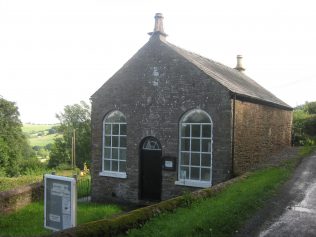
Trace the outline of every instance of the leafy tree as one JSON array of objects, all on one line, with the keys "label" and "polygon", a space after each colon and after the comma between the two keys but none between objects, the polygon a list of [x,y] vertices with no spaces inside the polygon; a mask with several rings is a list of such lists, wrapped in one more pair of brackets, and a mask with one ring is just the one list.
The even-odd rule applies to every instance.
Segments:
[{"label": "leafy tree", "polygon": [[[63,112],[56,115],[60,122],[60,126],[58,127],[58,131],[63,134],[62,142],[55,138],[55,146],[52,147],[51,156],[52,160],[52,155],[56,154],[60,154],[60,160],[59,164],[64,162],[61,161],[67,156],[69,159],[66,160],[70,162],[71,153],[72,149],[72,140],[75,130],[75,142],[76,164],[79,168],[83,169],[85,163],[90,164],[90,159],[91,149],[90,145],[91,133],[91,117],[90,106],[82,100],[79,104],[69,105],[65,106]],[[58,162],[54,162],[54,165],[58,165]]]},{"label": "leafy tree", "polygon": [[50,154],[50,158],[48,163],[48,167],[53,168],[51,167],[56,167],[61,164],[68,163],[69,165],[70,161],[70,157],[69,152],[67,148],[67,144],[65,142],[63,138],[56,138],[51,148]]},{"label": "leafy tree", "polygon": [[52,128],[48,130],[48,133],[49,135],[54,134],[57,132],[55,128]]},{"label": "leafy tree", "polygon": [[314,102],[306,102],[304,108],[305,106],[304,110],[309,114],[316,114],[316,101]]},{"label": "leafy tree", "polygon": [[303,105],[298,106],[294,109],[293,118],[293,141],[295,145],[297,145],[316,144],[316,102],[307,102]]},{"label": "leafy tree", "polygon": [[30,158],[32,155],[31,147],[30,147],[26,138],[22,131],[22,124],[19,118],[19,114],[18,109],[14,102],[7,101],[0,96],[0,166],[3,171],[9,176],[14,176],[19,174],[19,164],[23,158]]}]

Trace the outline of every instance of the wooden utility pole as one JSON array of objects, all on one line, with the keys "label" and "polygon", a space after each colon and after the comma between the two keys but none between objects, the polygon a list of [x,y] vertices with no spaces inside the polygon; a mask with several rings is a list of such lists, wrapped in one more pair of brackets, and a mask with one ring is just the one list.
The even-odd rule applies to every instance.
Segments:
[{"label": "wooden utility pole", "polygon": [[75,150],[76,146],[76,131],[74,128],[73,133],[73,142],[74,144],[73,149],[73,153],[74,155],[73,154],[74,158],[74,167],[76,167],[76,148]]},{"label": "wooden utility pole", "polygon": [[73,129],[72,144],[72,158],[71,156],[72,162],[72,169],[75,169],[76,165],[76,150],[75,152],[76,144],[76,133],[75,129]]}]

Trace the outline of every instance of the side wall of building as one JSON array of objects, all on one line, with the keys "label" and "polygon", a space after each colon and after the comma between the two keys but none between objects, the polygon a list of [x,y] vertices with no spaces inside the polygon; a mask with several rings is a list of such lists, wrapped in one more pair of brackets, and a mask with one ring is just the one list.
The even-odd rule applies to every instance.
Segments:
[{"label": "side wall of building", "polygon": [[235,142],[234,151],[234,173],[238,175],[243,173],[263,162],[272,154],[291,144],[292,111],[285,110],[273,107],[236,100],[235,105],[235,133],[234,138]]}]

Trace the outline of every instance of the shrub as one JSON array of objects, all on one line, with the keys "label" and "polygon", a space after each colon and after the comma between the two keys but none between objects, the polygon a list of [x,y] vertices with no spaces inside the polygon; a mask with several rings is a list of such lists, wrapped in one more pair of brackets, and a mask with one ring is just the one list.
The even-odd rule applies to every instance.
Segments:
[{"label": "shrub", "polygon": [[20,174],[25,175],[31,175],[40,174],[44,172],[46,168],[45,164],[41,163],[37,158],[31,158],[27,159],[23,159],[20,163]]}]

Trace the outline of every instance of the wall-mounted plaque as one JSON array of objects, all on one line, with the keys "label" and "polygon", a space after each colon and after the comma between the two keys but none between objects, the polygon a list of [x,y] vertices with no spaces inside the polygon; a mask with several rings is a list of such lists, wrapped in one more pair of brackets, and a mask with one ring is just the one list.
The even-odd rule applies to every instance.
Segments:
[{"label": "wall-mounted plaque", "polygon": [[165,157],[162,157],[163,163],[163,168],[164,170],[175,171],[176,169],[176,157],[167,156],[163,156]]}]

